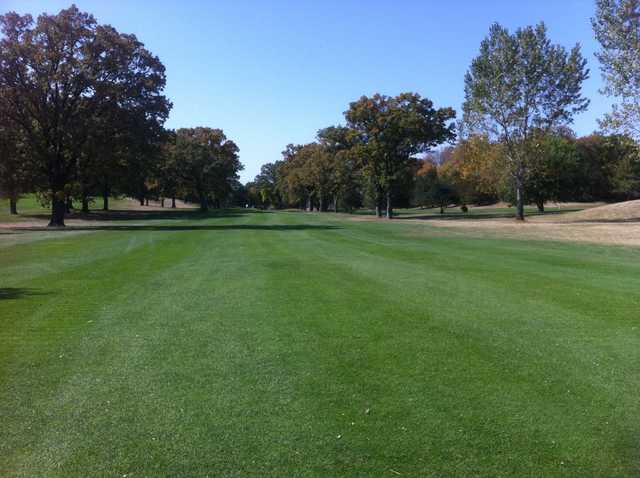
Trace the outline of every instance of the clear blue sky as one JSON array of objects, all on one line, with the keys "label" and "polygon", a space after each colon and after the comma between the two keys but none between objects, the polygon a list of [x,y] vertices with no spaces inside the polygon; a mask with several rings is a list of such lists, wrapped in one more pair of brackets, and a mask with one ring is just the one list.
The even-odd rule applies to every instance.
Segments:
[{"label": "clear blue sky", "polygon": [[[174,104],[168,124],[172,128],[201,125],[222,128],[240,147],[241,160],[245,165],[241,180],[252,180],[263,163],[278,160],[285,144],[311,142],[319,128],[341,122],[348,103],[364,94],[382,93],[392,95],[405,91],[415,91],[432,99],[437,106],[451,106],[459,111],[463,98],[463,77],[491,23],[497,21],[511,28],[546,21],[552,41],[570,47],[580,41],[592,71],[583,91],[592,101],[589,111],[576,118],[574,128],[578,134],[588,134],[597,128],[597,120],[608,108],[611,102],[597,94],[601,83],[598,65],[593,55],[596,47],[589,20],[594,10],[594,0],[549,0],[527,1],[500,0],[330,1],[295,1],[95,0],[76,0],[78,7],[95,15],[99,22],[111,24],[122,32],[135,33],[166,65],[168,81],[166,92]],[[14,10],[23,13],[56,12],[71,2],[57,0],[0,0],[0,11]]]}]

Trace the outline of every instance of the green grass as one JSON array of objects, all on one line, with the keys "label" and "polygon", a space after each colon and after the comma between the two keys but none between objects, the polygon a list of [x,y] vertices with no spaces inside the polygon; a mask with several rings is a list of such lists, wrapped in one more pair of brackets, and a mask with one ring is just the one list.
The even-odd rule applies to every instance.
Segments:
[{"label": "green grass", "polygon": [[90,232],[24,232],[0,236],[0,476],[38,476],[385,477],[627,477],[640,475],[640,250],[578,244],[464,238],[427,225],[356,221],[320,214],[225,211],[210,216],[157,221],[128,221],[123,228]]}]

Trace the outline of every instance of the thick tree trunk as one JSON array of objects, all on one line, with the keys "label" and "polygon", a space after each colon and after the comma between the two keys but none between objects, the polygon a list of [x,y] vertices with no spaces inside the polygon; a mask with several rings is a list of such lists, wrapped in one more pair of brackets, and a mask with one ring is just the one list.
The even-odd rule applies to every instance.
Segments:
[{"label": "thick tree trunk", "polygon": [[386,191],[386,218],[388,219],[392,219],[393,215],[391,199],[391,195],[390,191]]},{"label": "thick tree trunk", "polygon": [[545,211],[544,205],[544,201],[542,200],[537,200],[536,203],[537,208],[539,213],[543,214]]},{"label": "thick tree trunk", "polygon": [[176,208],[176,198],[174,197],[172,197],[172,201],[171,208],[174,209]]},{"label": "thick tree trunk", "polygon": [[18,214],[17,209],[17,195],[13,194],[12,194],[9,199],[10,213],[12,215],[16,215]]},{"label": "thick tree trunk", "polygon": [[164,208],[165,204],[165,199],[163,196],[161,199],[161,207]]},{"label": "thick tree trunk", "polygon": [[516,219],[520,221],[524,221],[524,206],[523,187],[522,180],[518,180],[516,186]]},{"label": "thick tree trunk", "polygon": [[55,192],[53,195],[51,213],[50,221],[47,227],[64,227],[65,225],[64,221],[65,215],[66,205],[64,199],[59,198]]},{"label": "thick tree trunk", "polygon": [[147,198],[145,198],[145,206],[149,206],[149,199]]}]

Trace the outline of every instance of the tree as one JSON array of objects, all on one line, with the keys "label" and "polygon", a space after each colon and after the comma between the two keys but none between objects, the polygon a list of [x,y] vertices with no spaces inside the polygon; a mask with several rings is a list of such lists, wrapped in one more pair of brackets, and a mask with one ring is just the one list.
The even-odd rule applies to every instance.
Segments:
[{"label": "tree", "polygon": [[9,206],[10,214],[14,215],[18,214],[17,207],[17,203],[21,193],[26,189],[28,175],[27,166],[24,150],[24,146],[19,132],[12,128],[10,123],[6,121],[1,120],[5,117],[0,116],[0,197],[6,197],[9,201]]},{"label": "tree", "polygon": [[357,101],[351,103],[349,108],[345,113],[348,127],[355,132],[355,145],[352,149],[361,162],[363,172],[375,197],[377,215],[381,216],[383,202],[386,207],[386,216],[389,220],[392,216],[392,190],[405,177],[407,170],[414,165],[413,157],[418,154],[427,152],[432,147],[455,138],[454,125],[450,120],[456,117],[454,110],[450,108],[435,109],[431,101],[415,93],[404,93],[394,97],[377,94],[372,97],[363,96]]},{"label": "tree", "polygon": [[611,113],[607,114],[601,122],[602,128],[631,136],[637,139],[640,138],[640,67],[640,2],[636,0],[596,0],[596,14],[592,21],[595,35],[601,46],[601,50],[595,54],[601,65],[601,69],[605,85],[602,91],[605,95],[618,98],[620,103],[614,105]]},{"label": "tree", "polygon": [[479,54],[473,61],[465,77],[464,123],[469,130],[483,133],[504,142],[506,163],[516,191],[517,219],[524,220],[524,187],[535,157],[532,151],[532,135],[538,130],[547,131],[560,126],[570,124],[574,114],[583,111],[588,107],[589,101],[581,96],[581,86],[589,74],[578,44],[569,52],[562,46],[552,44],[547,37],[546,27],[542,23],[534,27],[520,28],[513,34],[498,24],[493,25],[487,38],[482,41]]},{"label": "tree", "polygon": [[548,201],[565,201],[574,199],[579,196],[580,168],[580,155],[573,139],[554,134],[546,134],[535,138],[535,153],[538,157],[532,166],[532,171],[525,186],[526,196],[535,203],[540,213],[544,213],[544,204]]},{"label": "tree", "polygon": [[175,160],[181,175],[181,180],[200,201],[200,206],[203,211],[208,210],[211,204],[219,207],[222,201],[231,191],[233,181],[238,180],[238,173],[243,167],[238,158],[239,149],[235,143],[227,138],[222,130],[202,127],[184,128],[176,130]]},{"label": "tree", "polygon": [[121,34],[111,27],[98,24],[94,18],[73,6],[54,15],[41,14],[35,23],[30,15],[21,16],[12,12],[0,16],[0,26],[3,36],[0,42],[0,88],[8,105],[7,115],[14,125],[18,126],[28,142],[33,159],[44,180],[35,185],[48,197],[52,205],[50,226],[64,226],[65,202],[71,183],[77,179],[78,162],[82,155],[91,132],[97,129],[96,119],[103,118],[106,110],[127,111],[127,117],[143,118],[148,122],[163,123],[171,105],[161,93],[165,85],[164,68],[158,58],[149,53],[134,35]]},{"label": "tree", "polygon": [[317,136],[320,143],[331,158],[333,171],[331,192],[333,196],[333,203],[334,211],[337,212],[340,204],[349,210],[359,205],[361,201],[359,187],[360,177],[357,163],[357,159],[353,153],[353,149],[357,136],[355,131],[343,126],[331,126],[326,128],[319,130]]}]

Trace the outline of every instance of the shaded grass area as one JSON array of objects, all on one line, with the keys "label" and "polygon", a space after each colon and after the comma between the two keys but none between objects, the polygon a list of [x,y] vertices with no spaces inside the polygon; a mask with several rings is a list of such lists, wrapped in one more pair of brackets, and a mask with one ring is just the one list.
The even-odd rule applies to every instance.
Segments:
[{"label": "shaded grass area", "polygon": [[[515,217],[516,213],[516,209],[507,207],[475,207],[469,206],[468,211],[464,212],[458,207],[445,208],[442,215],[439,208],[400,208],[394,210],[394,217],[422,219],[490,219]],[[546,207],[544,213],[539,212],[536,207],[527,206],[524,208],[525,216],[538,216],[547,214],[559,214],[581,210],[580,208],[556,207]],[[367,209],[361,209],[354,212],[357,215],[373,215],[375,211]]]},{"label": "shaded grass area", "polygon": [[598,246],[464,238],[433,232],[428,225],[349,221],[330,215],[225,211],[204,216],[147,222],[134,229],[111,229],[79,234],[47,232],[46,239],[0,247],[0,475],[7,476],[445,476],[595,476],[622,477],[639,475],[640,401],[640,250]]}]

